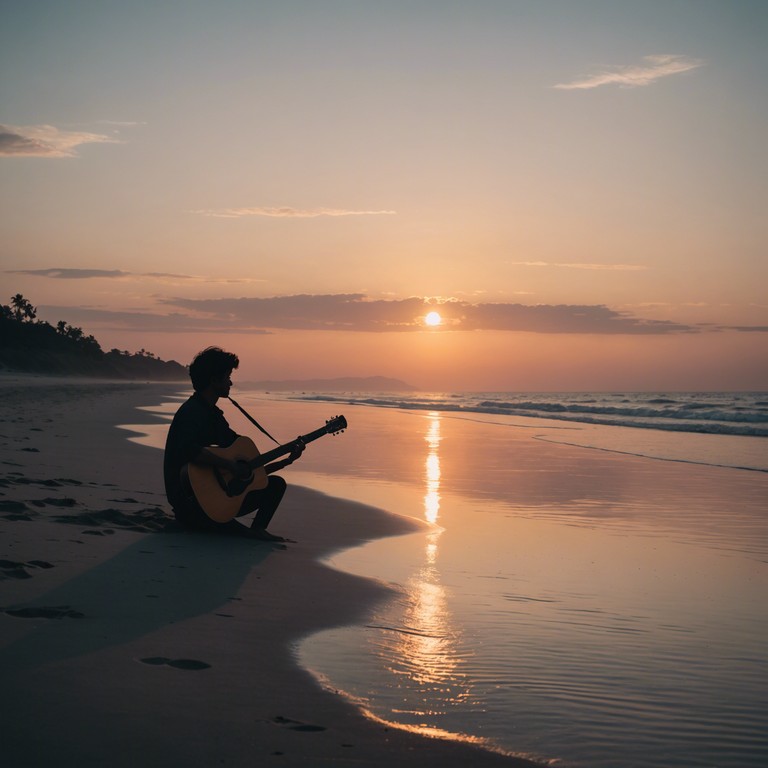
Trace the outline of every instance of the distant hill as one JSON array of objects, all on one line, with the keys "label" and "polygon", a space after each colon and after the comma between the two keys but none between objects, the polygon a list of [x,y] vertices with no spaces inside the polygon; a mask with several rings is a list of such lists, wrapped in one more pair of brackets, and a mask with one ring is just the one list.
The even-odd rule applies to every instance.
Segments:
[{"label": "distant hill", "polygon": [[114,349],[105,353],[92,335],[86,336],[81,329],[60,320],[55,327],[44,321],[36,320],[36,309],[20,294],[12,297],[10,306],[0,304],[0,370],[62,376],[87,376],[122,379],[175,381],[188,379],[186,367],[174,361],[164,361],[143,349],[135,353]]},{"label": "distant hill", "polygon": [[371,377],[347,377],[324,379],[278,380],[253,381],[238,383],[238,387],[251,389],[275,391],[352,392],[416,391],[416,388],[398,379],[379,376]]}]

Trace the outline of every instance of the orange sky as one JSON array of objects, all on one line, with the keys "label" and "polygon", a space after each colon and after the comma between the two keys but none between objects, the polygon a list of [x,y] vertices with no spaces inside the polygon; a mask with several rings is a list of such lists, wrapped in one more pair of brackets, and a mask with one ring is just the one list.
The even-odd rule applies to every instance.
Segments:
[{"label": "orange sky", "polygon": [[[650,2],[608,7],[598,0],[449,3],[230,2],[110,7],[75,1],[44,14],[18,3],[0,31],[0,272],[4,302],[20,291],[54,324],[60,318],[95,335],[104,348],[145,349],[185,363],[205,345],[217,343],[241,354],[241,379],[386,375],[434,390],[767,389],[768,383],[766,272],[768,100],[765,95],[767,7],[760,3]],[[422,320],[429,310],[441,311],[443,325],[427,329]]]}]

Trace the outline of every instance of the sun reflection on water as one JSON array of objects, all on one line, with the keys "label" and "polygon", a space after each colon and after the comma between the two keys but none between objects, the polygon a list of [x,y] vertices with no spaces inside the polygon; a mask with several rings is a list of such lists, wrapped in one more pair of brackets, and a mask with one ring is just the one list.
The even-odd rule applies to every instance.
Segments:
[{"label": "sun reflection on water", "polygon": [[[446,593],[437,565],[439,553],[439,541],[444,529],[435,527],[426,537],[424,565],[406,582],[406,596],[399,628],[383,641],[390,661],[389,668],[393,674],[409,678],[401,704],[394,712],[416,716],[437,715],[469,697],[470,688],[462,669],[463,659],[458,647],[459,635],[452,622]],[[427,415],[429,425],[425,437],[428,449],[425,464],[424,518],[435,526],[439,520],[441,471],[439,450],[441,438],[441,418],[439,413],[431,412]]]},{"label": "sun reflection on water", "polygon": [[440,496],[440,482],[441,476],[439,450],[439,446],[441,438],[440,431],[441,422],[439,412],[429,412],[428,417],[430,421],[428,430],[425,439],[428,446],[428,451],[426,459],[426,492],[424,498],[424,512],[426,520],[431,523],[436,523],[439,516]]}]

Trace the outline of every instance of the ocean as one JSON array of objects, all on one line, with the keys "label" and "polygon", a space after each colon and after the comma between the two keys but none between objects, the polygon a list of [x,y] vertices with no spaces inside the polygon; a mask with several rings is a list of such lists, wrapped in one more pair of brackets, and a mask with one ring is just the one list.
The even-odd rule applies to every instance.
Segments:
[{"label": "ocean", "polygon": [[[349,450],[295,475],[297,482],[423,519],[435,526],[429,533],[376,542],[330,558],[331,566],[394,584],[398,596],[377,608],[365,626],[335,629],[309,638],[296,650],[301,662],[329,687],[345,693],[378,718],[407,728],[484,740],[492,747],[559,765],[597,768],[756,767],[768,764],[768,490],[768,397],[764,393],[518,394],[509,393],[423,394],[297,393],[271,396],[345,411],[350,421]],[[403,448],[392,452],[391,438]]]},{"label": "ocean", "polygon": [[372,716],[396,726],[447,737],[481,741],[490,748],[531,757],[548,764],[589,768],[761,768],[768,764],[768,408],[767,393],[542,394],[498,393],[271,393],[243,391],[234,396],[283,442],[342,412],[350,423],[348,433],[308,448],[301,461],[285,473],[288,481],[423,520],[424,532],[374,542],[329,557],[330,566],[390,584],[394,597],[376,606],[364,625],[338,628],[308,637],[295,648],[297,659],[327,687],[351,698]]},{"label": "ocean", "polygon": [[355,404],[406,410],[427,410],[470,415],[477,414],[538,418],[586,424],[639,428],[651,430],[768,438],[768,393],[753,392],[663,393],[473,393],[368,394],[348,393],[292,393],[287,396],[297,399]]}]

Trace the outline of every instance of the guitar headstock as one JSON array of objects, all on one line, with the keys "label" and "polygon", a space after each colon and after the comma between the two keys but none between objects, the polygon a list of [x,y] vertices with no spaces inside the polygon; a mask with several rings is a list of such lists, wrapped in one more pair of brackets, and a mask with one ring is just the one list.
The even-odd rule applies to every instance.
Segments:
[{"label": "guitar headstock", "polygon": [[347,428],[347,421],[343,415],[338,415],[326,422],[326,432],[333,435],[343,431]]}]

